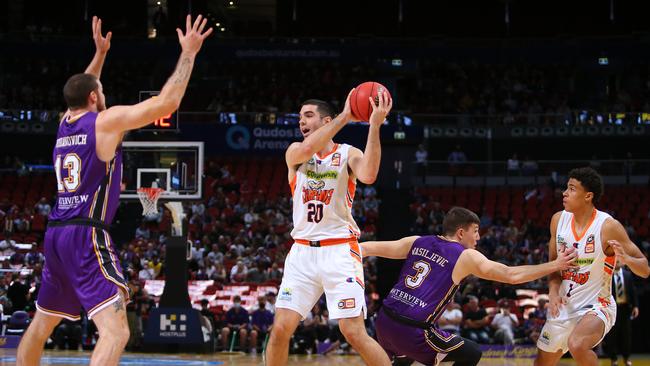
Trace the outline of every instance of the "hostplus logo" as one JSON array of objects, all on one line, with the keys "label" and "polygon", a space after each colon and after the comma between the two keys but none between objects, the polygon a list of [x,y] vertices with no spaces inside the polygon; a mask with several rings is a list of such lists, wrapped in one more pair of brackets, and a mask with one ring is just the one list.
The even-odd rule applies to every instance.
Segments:
[{"label": "hostplus logo", "polygon": [[179,316],[176,314],[160,314],[160,337],[186,337],[186,325],[187,317],[184,313]]}]

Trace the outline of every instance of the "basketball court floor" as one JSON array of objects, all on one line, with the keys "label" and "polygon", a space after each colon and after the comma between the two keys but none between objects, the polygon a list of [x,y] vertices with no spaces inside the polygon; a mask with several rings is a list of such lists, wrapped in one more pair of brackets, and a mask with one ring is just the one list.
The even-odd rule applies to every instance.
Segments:
[{"label": "basketball court floor", "polygon": [[[161,354],[125,353],[119,365],[176,366],[207,366],[211,365],[256,366],[264,364],[261,355],[227,354],[216,353],[211,355]],[[290,355],[288,365],[341,366],[351,366],[364,365],[359,356],[352,356],[332,355],[328,356],[318,355],[302,356]],[[40,365],[88,365],[91,352],[80,351],[46,351]],[[509,366],[526,366],[534,364],[532,359],[503,359],[491,358],[481,360],[480,365]],[[15,349],[0,349],[0,365],[15,365]],[[636,355],[632,357],[634,366],[650,366],[650,355]],[[572,359],[563,359],[559,365],[563,366],[576,365]],[[600,366],[610,366],[609,360],[601,359]],[[451,363],[442,363],[446,365],[451,365]]]}]

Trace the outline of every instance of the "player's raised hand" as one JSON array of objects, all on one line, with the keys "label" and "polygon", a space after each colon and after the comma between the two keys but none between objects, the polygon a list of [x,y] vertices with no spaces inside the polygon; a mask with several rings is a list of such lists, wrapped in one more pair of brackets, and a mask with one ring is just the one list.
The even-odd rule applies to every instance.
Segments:
[{"label": "player's raised hand", "polygon": [[184,34],[179,28],[176,29],[183,52],[188,52],[194,54],[198,53],[204,40],[213,32],[213,28],[209,28],[204,33],[204,29],[208,21],[200,15],[196,18],[192,25],[191,15],[186,16],[186,29]]},{"label": "player's raised hand", "polygon": [[112,35],[112,32],[108,31],[105,37],[104,37],[101,30],[102,20],[96,16],[93,16],[92,21],[92,28],[93,38],[96,48],[97,52],[107,53],[110,48],[110,43]]},{"label": "player's raised hand", "polygon": [[567,249],[559,252],[557,257],[555,260],[557,267],[557,269],[561,271],[565,270],[574,269],[578,269],[580,266],[575,263],[578,257],[577,251],[572,248],[567,248]]},{"label": "player's raised hand", "polygon": [[353,92],[354,92],[355,88],[353,88],[349,93],[347,97],[345,102],[343,111],[340,113],[347,117],[347,121],[354,122],[356,122],[361,121],[355,118],[351,110],[350,101]]},{"label": "player's raised hand", "polygon": [[393,105],[392,98],[389,98],[387,92],[380,92],[377,97],[378,99],[378,104],[376,105],[372,97],[368,97],[373,110],[369,119],[369,124],[374,125],[381,126],[385,120]]}]

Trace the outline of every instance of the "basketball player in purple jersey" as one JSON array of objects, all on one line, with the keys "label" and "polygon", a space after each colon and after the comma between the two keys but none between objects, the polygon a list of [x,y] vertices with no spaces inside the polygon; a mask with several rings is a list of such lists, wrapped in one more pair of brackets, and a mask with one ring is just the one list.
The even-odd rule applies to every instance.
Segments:
[{"label": "basketball player in purple jersey", "polygon": [[58,190],[57,201],[50,215],[44,245],[46,259],[35,317],[21,341],[17,355],[17,365],[38,365],[45,342],[62,318],[78,321],[82,307],[96,324],[100,335],[91,358],[90,365],[117,365],[129,337],[129,332],[124,304],[129,300],[128,288],[120,270],[120,266],[108,231],[119,202],[122,164],[121,140],[125,132],[145,126],[153,121],[177,110],[186,89],[196,56],[205,38],[212,32],[211,28],[204,32],[207,21],[199,15],[193,24],[188,14],[185,34],[177,28],[178,36],[182,51],[175,71],[163,87],[159,96],[131,106],[117,106],[106,109],[102,85],[99,79],[106,54],[110,47],[111,32],[104,38],[101,33],[101,20],[93,16],[93,35],[97,52],[84,74],[75,74],[67,80],[63,90],[68,109],[60,123],[53,155]]},{"label": "basketball player in purple jersey", "polygon": [[454,296],[462,280],[471,274],[484,279],[513,284],[522,283],[537,279],[556,271],[575,267],[576,255],[572,248],[560,253],[555,261],[542,264],[511,267],[489,260],[475,248],[479,239],[479,217],[470,210],[455,206],[448,212],[443,221],[444,236],[407,237],[396,241],[370,242],[361,243],[364,256],[377,256],[396,259],[406,259],[397,282],[383,302],[376,323],[378,341],[390,356],[403,356],[426,365],[435,365],[442,361],[454,361],[456,366],[477,365],[481,357],[481,351],[475,342],[436,328],[436,322]]}]

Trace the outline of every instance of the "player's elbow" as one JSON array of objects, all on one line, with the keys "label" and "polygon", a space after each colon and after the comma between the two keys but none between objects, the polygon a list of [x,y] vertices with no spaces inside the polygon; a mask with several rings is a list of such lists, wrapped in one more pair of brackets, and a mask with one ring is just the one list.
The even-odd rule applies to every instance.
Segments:
[{"label": "player's elbow", "polygon": [[377,175],[376,173],[371,173],[361,172],[357,177],[358,180],[363,183],[368,185],[376,183]]}]

